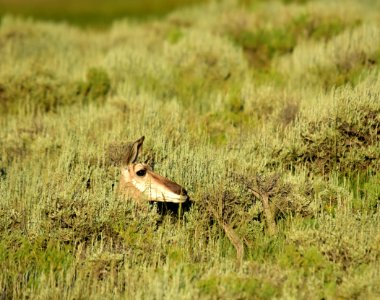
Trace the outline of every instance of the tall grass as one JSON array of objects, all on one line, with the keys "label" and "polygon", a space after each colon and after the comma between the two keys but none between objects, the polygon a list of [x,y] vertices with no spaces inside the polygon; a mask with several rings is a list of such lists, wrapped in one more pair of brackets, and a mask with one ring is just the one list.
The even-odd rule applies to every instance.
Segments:
[{"label": "tall grass", "polygon": [[[245,3],[227,1],[176,11],[161,20],[136,24],[127,20],[116,22],[105,32],[84,31],[73,26],[20,19],[9,16],[2,19],[0,29],[0,253],[0,289],[2,298],[149,298],[188,299],[357,298],[376,299],[380,293],[379,255],[380,235],[379,203],[380,103],[378,14],[363,2],[298,1]],[[119,171],[118,148],[142,135],[147,137],[142,159],[152,164],[157,172],[185,186],[195,204],[182,217],[158,214],[154,205],[139,206],[116,195]],[[252,189],[270,191],[270,205],[275,218],[276,234],[269,234],[262,203]],[[232,231],[241,242],[245,252],[240,261],[230,235]]]}]

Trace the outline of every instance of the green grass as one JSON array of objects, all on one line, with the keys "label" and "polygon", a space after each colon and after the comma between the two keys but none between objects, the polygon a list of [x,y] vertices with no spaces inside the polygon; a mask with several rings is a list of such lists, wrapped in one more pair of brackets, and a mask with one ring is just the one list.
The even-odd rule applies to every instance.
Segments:
[{"label": "green grass", "polygon": [[[380,101],[379,58],[380,32],[379,15],[370,2],[352,1],[223,1],[173,11],[162,17],[141,22],[118,20],[100,32],[65,24],[3,15],[0,27],[0,292],[0,298],[188,299],[377,299],[380,295],[380,189]],[[117,195],[120,162],[126,143],[143,135],[147,136],[141,160],[153,164],[155,171],[185,186],[195,205],[181,217],[157,214],[156,207],[138,205]],[[274,233],[269,230],[261,198],[268,194],[276,228]]]},{"label": "green grass", "polygon": [[163,1],[151,0],[138,1],[130,0],[125,1],[121,0],[102,1],[100,0],[79,0],[81,1],[69,0],[64,2],[57,0],[34,0],[30,1],[24,0],[0,0],[0,7],[1,15],[11,14],[19,16],[30,17],[47,20],[73,23],[85,27],[94,27],[101,28],[108,27],[114,20],[128,17],[137,20],[143,20],[162,17],[179,7],[197,4],[202,2],[202,0],[167,0]]}]

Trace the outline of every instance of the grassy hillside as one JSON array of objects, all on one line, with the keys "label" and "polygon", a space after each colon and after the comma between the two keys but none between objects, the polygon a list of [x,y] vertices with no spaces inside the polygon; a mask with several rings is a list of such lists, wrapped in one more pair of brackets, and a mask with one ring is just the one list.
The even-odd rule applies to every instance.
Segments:
[{"label": "grassy hillside", "polygon": [[[104,32],[79,29],[69,25],[41,22],[7,16],[2,18],[0,29],[0,273],[0,298],[135,299],[376,299],[380,296],[380,49],[380,14],[372,2],[352,1],[225,1],[175,11],[163,19],[136,24],[127,20],[117,22]],[[142,161],[149,161],[157,172],[185,186],[195,204],[183,217],[158,214],[154,206],[140,206],[117,195],[120,148],[143,135],[147,136]],[[271,229],[262,202],[266,194],[276,224]]]}]

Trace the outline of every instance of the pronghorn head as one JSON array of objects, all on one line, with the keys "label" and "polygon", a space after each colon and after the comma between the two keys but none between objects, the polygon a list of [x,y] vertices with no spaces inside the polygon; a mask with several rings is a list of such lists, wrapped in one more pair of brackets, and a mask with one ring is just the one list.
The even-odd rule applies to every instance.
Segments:
[{"label": "pronghorn head", "polygon": [[140,154],[144,140],[144,136],[143,136],[132,144],[132,145],[128,152],[121,170],[120,185],[120,192],[137,200],[142,199],[140,200],[176,203],[183,203],[189,199],[186,190],[181,186],[158,174],[154,173],[150,167],[146,164],[137,162],[139,154]]}]

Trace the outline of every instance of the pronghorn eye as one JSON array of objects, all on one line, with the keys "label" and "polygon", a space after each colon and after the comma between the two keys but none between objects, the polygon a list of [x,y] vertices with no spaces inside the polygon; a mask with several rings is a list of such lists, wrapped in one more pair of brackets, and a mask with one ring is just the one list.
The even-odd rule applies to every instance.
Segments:
[{"label": "pronghorn eye", "polygon": [[136,174],[141,177],[145,176],[146,174],[146,170],[144,169],[142,169],[138,171],[137,170]]}]

